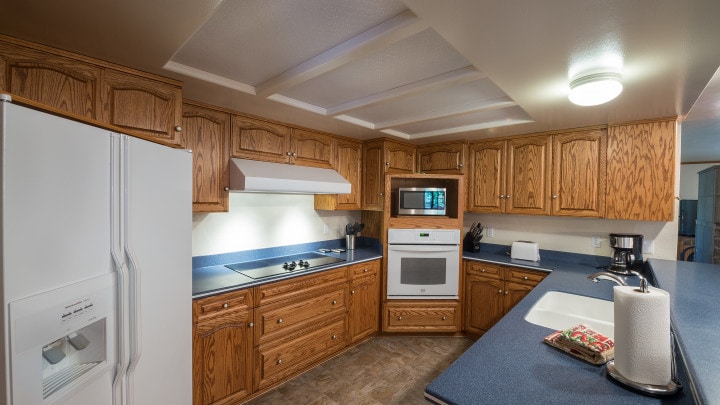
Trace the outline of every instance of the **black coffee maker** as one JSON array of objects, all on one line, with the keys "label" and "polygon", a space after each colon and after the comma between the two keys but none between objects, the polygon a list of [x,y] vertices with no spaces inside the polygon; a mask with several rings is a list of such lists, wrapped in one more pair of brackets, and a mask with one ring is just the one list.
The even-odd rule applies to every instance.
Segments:
[{"label": "black coffee maker", "polygon": [[614,233],[609,235],[610,242],[610,246],[613,250],[611,263],[607,270],[615,273],[624,274],[629,274],[633,270],[637,271],[641,270],[642,262],[643,264],[642,249],[643,235],[637,234],[616,234]]}]

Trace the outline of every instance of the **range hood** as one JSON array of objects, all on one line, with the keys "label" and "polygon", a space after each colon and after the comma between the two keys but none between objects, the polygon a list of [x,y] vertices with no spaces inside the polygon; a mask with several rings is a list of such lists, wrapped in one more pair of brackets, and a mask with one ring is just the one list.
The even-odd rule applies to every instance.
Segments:
[{"label": "range hood", "polygon": [[269,193],[323,194],[350,194],[352,185],[335,170],[277,163],[273,163],[233,158],[230,164],[230,191],[262,192]]}]

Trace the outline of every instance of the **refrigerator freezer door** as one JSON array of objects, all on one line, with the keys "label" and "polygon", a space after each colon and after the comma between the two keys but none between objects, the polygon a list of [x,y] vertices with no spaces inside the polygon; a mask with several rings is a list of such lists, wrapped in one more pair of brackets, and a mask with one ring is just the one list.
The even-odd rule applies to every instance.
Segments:
[{"label": "refrigerator freezer door", "polygon": [[173,149],[138,139],[123,136],[124,151],[123,168],[125,191],[123,215],[126,254],[129,277],[129,324],[127,340],[130,362],[126,383],[128,404],[192,404],[192,392],[191,266],[192,200],[191,184],[192,174],[192,155],[188,151]]}]

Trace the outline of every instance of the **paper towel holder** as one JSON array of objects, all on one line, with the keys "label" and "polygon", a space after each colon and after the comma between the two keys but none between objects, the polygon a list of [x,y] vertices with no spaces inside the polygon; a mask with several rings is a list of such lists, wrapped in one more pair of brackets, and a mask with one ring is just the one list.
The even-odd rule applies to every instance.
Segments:
[{"label": "paper towel holder", "polygon": [[629,380],[620,374],[615,367],[614,360],[611,360],[606,363],[606,370],[609,377],[626,386],[641,392],[644,393],[655,396],[665,396],[672,395],[682,390],[682,383],[678,380],[675,357],[675,337],[673,332],[671,330],[671,351],[672,355],[671,360],[671,380],[665,385],[656,385],[639,383]]}]

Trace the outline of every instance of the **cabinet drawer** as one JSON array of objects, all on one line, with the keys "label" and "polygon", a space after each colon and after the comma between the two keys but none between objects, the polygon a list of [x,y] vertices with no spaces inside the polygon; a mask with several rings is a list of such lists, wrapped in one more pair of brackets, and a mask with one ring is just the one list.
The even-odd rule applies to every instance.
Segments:
[{"label": "cabinet drawer", "polygon": [[347,283],[347,278],[346,267],[343,267],[318,273],[255,287],[254,292],[256,306],[264,305],[283,300],[285,300],[329,287],[335,285]]},{"label": "cabinet drawer", "polygon": [[312,329],[294,339],[271,345],[261,345],[256,351],[256,390],[264,388],[278,381],[303,371],[314,363],[335,353],[344,348],[345,344],[346,317],[336,319],[327,325]]},{"label": "cabinet drawer", "polygon": [[535,271],[531,271],[522,269],[512,268],[508,268],[506,277],[506,281],[511,282],[519,283],[534,286],[540,283],[548,274],[544,272]]},{"label": "cabinet drawer", "polygon": [[193,301],[193,323],[201,322],[213,317],[222,316],[243,312],[247,313],[248,308],[252,307],[252,290],[238,290],[205,298],[201,298]]},{"label": "cabinet drawer", "polygon": [[387,308],[387,321],[386,326],[388,331],[438,331],[453,332],[457,330],[455,323],[457,315],[457,307],[442,307],[393,307]]},{"label": "cabinet drawer", "polygon": [[353,265],[349,266],[350,278],[362,277],[379,273],[380,262],[377,259],[376,261],[366,262]]},{"label": "cabinet drawer", "polygon": [[285,301],[269,306],[258,308],[255,315],[255,344],[261,344],[268,340],[281,336],[291,330],[295,330],[315,321],[322,317],[341,314],[347,312],[346,299],[346,285],[325,292],[306,296],[297,300]]},{"label": "cabinet drawer", "polygon": [[492,278],[500,279],[502,276],[502,266],[478,261],[465,260],[466,269],[467,273]]}]

